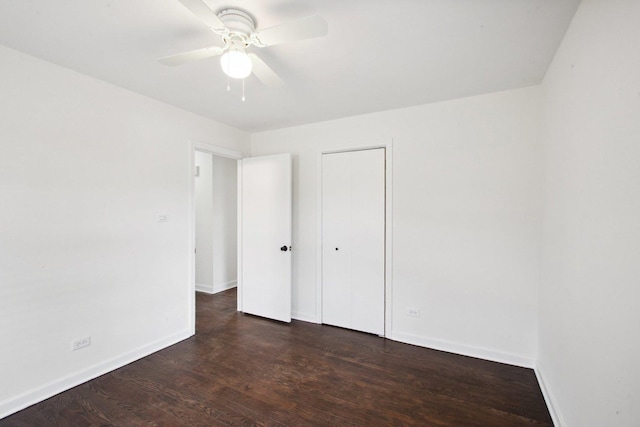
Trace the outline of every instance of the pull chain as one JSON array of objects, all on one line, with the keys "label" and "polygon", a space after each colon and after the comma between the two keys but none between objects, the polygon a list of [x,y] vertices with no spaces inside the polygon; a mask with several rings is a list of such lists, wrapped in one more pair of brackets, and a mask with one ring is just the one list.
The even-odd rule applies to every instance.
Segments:
[{"label": "pull chain", "polygon": [[242,79],[242,92],[243,90],[242,98],[243,103],[245,100],[245,79]]}]

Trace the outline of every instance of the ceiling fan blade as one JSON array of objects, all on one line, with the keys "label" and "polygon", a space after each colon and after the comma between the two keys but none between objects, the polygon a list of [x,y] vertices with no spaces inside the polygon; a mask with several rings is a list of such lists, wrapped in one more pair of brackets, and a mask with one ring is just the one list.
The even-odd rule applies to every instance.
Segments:
[{"label": "ceiling fan blade", "polygon": [[256,55],[253,53],[249,53],[248,55],[252,61],[253,65],[252,73],[266,86],[276,87],[284,85],[284,83],[276,73],[264,62]]},{"label": "ceiling fan blade", "polygon": [[224,25],[215,12],[202,0],[179,0],[181,4],[191,11],[194,15],[203,21],[208,27],[217,32],[225,29]]},{"label": "ceiling fan blade", "polygon": [[158,59],[158,61],[166,65],[174,66],[181,65],[186,63],[220,55],[224,52],[223,48],[216,46],[212,46],[205,48],[199,49],[165,57]]},{"label": "ceiling fan blade", "polygon": [[270,46],[288,42],[323,36],[328,33],[328,24],[322,17],[315,15],[264,29],[253,33],[251,37],[254,44],[260,47]]}]

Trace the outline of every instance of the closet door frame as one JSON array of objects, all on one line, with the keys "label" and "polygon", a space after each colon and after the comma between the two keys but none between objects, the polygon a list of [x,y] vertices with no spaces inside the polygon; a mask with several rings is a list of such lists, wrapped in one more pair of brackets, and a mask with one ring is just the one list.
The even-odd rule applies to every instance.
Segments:
[{"label": "closet door frame", "polygon": [[323,147],[318,151],[317,160],[317,221],[316,253],[317,257],[316,262],[316,323],[322,323],[322,288],[323,284],[322,269],[323,264],[322,253],[322,239],[323,235],[322,222],[322,178],[323,174],[322,161],[322,155],[327,154],[383,148],[385,149],[385,276],[385,306],[384,337],[389,337],[392,332],[393,289],[392,282],[392,230],[393,218],[392,214],[393,200],[393,187],[392,183],[393,171],[392,157],[393,153],[393,139],[376,140],[365,142],[349,142]]}]

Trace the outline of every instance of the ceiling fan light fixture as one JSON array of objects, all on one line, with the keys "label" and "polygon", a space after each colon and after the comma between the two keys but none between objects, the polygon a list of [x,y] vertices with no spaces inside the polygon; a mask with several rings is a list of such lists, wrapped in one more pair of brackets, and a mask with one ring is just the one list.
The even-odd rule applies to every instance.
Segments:
[{"label": "ceiling fan light fixture", "polygon": [[253,64],[251,59],[243,49],[230,49],[222,55],[220,63],[222,69],[225,74],[232,78],[239,79],[243,79],[249,76],[252,72]]}]

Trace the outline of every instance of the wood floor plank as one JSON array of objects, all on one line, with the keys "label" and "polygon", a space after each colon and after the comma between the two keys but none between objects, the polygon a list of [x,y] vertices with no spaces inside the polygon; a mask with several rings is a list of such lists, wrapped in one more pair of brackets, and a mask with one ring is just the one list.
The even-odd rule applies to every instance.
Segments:
[{"label": "wood floor plank", "polygon": [[133,426],[379,426],[553,426],[533,370],[413,346],[387,340],[376,336],[329,326],[295,321],[287,324],[238,313],[236,309],[236,290],[232,289],[216,295],[197,294],[196,336],[32,406],[0,421],[0,426],[85,426],[100,425]]}]

